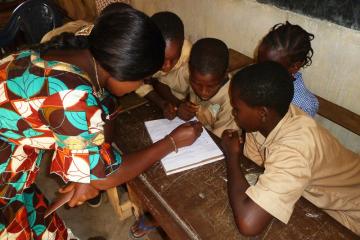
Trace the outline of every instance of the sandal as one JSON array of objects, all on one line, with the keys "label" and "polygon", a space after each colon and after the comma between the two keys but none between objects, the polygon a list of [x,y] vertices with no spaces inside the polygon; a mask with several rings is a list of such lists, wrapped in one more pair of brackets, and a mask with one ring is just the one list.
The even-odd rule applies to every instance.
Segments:
[{"label": "sandal", "polygon": [[[144,215],[142,215],[130,228],[129,232],[129,236],[133,239],[139,239],[146,235],[152,231],[156,230],[158,228],[155,226],[149,226],[145,225],[145,219],[146,219]],[[140,234],[138,233],[139,231],[140,233]]]}]

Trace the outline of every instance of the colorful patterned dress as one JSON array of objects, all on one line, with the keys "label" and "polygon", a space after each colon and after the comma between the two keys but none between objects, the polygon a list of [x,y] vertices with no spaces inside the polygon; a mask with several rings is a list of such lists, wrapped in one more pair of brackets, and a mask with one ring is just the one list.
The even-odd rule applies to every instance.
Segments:
[{"label": "colorful patterned dress", "polygon": [[4,59],[0,60],[0,210],[0,239],[67,239],[68,235],[66,227],[60,218],[55,213],[44,219],[44,213],[47,207],[47,201],[34,183],[45,150],[50,149],[55,150],[51,164],[51,172],[57,174],[65,181],[88,183],[92,180],[103,178],[118,168],[121,162],[121,155],[104,142],[104,128],[105,120],[109,113],[110,106],[105,104],[108,98],[99,100],[93,94],[93,90],[88,76],[76,66],[61,62],[43,60],[36,51],[24,51],[9,56]]}]

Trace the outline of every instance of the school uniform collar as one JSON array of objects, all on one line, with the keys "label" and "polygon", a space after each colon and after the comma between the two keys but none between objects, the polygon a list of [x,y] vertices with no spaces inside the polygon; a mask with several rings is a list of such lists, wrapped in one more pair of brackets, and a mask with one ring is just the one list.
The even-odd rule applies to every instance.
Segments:
[{"label": "school uniform collar", "polygon": [[[272,144],[276,139],[279,135],[279,133],[281,130],[281,129],[286,123],[293,115],[292,110],[292,106],[290,103],[290,106],[287,112],[284,116],[278,123],[275,127],[269,134],[265,139],[262,145],[261,146],[260,150],[262,150],[266,148]],[[262,136],[263,136],[259,131],[258,133]]]}]

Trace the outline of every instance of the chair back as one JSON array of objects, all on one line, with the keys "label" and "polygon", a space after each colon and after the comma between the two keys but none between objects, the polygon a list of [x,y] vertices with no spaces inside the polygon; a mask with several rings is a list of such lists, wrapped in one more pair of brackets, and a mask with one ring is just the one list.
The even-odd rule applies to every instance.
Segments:
[{"label": "chair back", "polygon": [[23,33],[25,40],[25,44],[34,44],[39,43],[41,39],[46,33],[55,28],[63,24],[63,20],[66,16],[63,10],[50,0],[27,0],[18,6],[13,12],[9,21],[5,27],[0,32],[0,48],[5,47],[11,43],[20,31]]}]

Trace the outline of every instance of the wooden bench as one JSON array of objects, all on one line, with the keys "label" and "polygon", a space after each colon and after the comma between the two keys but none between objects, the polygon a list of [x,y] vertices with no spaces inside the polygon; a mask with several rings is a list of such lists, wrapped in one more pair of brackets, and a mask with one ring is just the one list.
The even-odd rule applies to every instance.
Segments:
[{"label": "wooden bench", "polygon": [[[360,115],[354,113],[347,109],[329,101],[317,95],[319,102],[319,106],[318,115],[319,115],[341,126],[358,135],[360,135]],[[245,66],[254,62],[253,59],[233,49],[229,49],[230,59],[229,70],[230,72]]]},{"label": "wooden bench", "polygon": [[229,63],[228,72],[232,72],[243,67],[248,65],[254,63],[254,60],[251,58],[235,50],[230,48],[229,51]]},{"label": "wooden bench", "polygon": [[339,125],[360,136],[360,115],[354,113],[349,110],[331,102],[319,96],[317,96],[317,97],[319,101],[319,107],[318,114],[323,117]]}]

